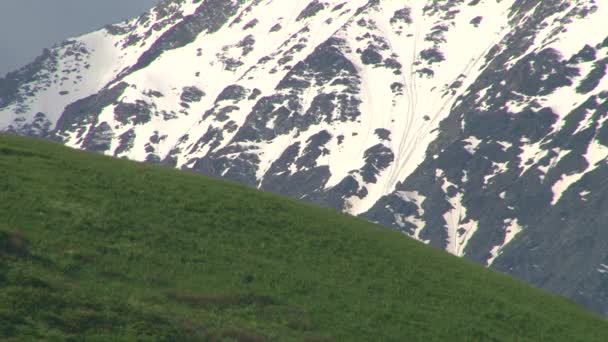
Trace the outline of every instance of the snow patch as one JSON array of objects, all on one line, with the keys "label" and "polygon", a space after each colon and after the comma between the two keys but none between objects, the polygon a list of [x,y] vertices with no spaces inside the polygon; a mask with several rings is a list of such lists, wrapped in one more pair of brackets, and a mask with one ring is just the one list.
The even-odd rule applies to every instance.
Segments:
[{"label": "snow patch", "polygon": [[557,204],[566,190],[573,184],[580,180],[584,175],[597,167],[599,162],[604,162],[608,156],[608,148],[594,139],[589,145],[584,156],[588,163],[588,167],[581,172],[568,175],[564,174],[552,187],[553,197],[551,204],[553,205]]},{"label": "snow patch", "polygon": [[522,138],[521,143],[522,141],[521,149],[522,151],[519,155],[520,162],[519,167],[522,171],[520,172],[520,176],[522,175],[529,169],[534,165],[538,163],[545,155],[546,151],[541,148],[541,142],[537,142],[532,144],[528,144],[528,140],[526,138]]},{"label": "snow patch", "polygon": [[494,246],[490,251],[490,257],[486,263],[487,266],[491,266],[494,260],[502,253],[502,249],[512,241],[514,237],[522,231],[523,227],[519,224],[517,219],[510,218],[504,220],[504,224],[503,228],[504,234],[504,239],[502,244]]},{"label": "snow patch", "polygon": [[466,207],[462,205],[463,195],[460,191],[453,197],[447,196],[448,188],[456,186],[444,178],[443,180],[442,189],[446,195],[446,199],[451,204],[451,209],[444,213],[443,217],[446,223],[445,228],[448,235],[448,240],[446,250],[451,253],[457,256],[461,256],[465,255],[464,249],[465,249],[468,242],[478,228],[478,222],[468,217]]},{"label": "snow patch", "polygon": [[395,217],[400,227],[404,227],[406,222],[412,223],[415,227],[413,232],[410,236],[418,240],[428,243],[429,241],[424,241],[420,239],[420,234],[425,225],[425,222],[422,218],[424,214],[423,203],[425,201],[426,197],[422,195],[415,191],[410,192],[408,191],[398,191],[394,193],[403,200],[412,203],[416,204],[417,208],[417,215],[412,215],[405,217],[399,214],[395,214]]},{"label": "snow patch", "polygon": [[464,147],[466,151],[472,155],[475,153],[478,147],[482,141],[474,136],[470,136],[470,137],[464,140],[462,140],[466,143]]},{"label": "snow patch", "polygon": [[505,172],[508,171],[508,162],[501,163],[497,163],[492,161],[492,167],[493,171],[491,174],[484,176],[483,181],[484,186],[488,184],[490,180],[496,176]]}]

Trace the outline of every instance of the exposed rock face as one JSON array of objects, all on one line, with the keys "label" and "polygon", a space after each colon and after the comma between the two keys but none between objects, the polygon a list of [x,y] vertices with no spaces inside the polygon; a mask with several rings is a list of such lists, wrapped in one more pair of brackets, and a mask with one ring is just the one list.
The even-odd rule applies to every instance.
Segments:
[{"label": "exposed rock face", "polygon": [[278,192],[351,213],[401,231],[417,239],[513,275],[573,299],[601,313],[608,314],[608,233],[603,224],[608,221],[608,164],[608,30],[604,22],[608,15],[608,4],[578,0],[495,0],[404,1],[355,0],[347,1],[167,0],[140,17],[60,44],[46,51],[33,63],[0,79],[0,130],[53,138],[70,146],[138,160],[164,164],[227,178],[258,188]]}]

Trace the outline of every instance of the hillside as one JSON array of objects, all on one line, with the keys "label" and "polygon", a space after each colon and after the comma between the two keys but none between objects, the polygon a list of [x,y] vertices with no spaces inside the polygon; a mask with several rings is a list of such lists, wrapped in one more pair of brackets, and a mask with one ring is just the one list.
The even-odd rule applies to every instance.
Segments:
[{"label": "hillside", "polygon": [[542,292],[509,277],[359,219],[225,181],[161,167],[115,159],[71,149],[50,142],[0,134],[0,340],[85,338],[98,341],[117,340],[360,341],[381,340],[466,341],[603,341],[608,332],[606,321],[562,298]]},{"label": "hillside", "polygon": [[436,247],[518,277],[534,285],[568,297],[604,315],[608,315],[607,267],[608,263],[608,231],[604,229],[608,211],[608,62],[608,2],[581,0],[403,0],[164,0],[141,16],[63,42],[47,49],[32,63],[0,79],[0,131],[51,138],[69,146],[119,157],[162,164],[223,178],[339,210],[400,231]]}]

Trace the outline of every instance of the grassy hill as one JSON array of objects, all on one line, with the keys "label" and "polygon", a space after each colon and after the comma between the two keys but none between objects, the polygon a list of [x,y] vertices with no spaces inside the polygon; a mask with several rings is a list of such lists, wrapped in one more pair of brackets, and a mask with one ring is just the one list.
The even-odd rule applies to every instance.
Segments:
[{"label": "grassy hill", "polygon": [[603,319],[562,298],[545,293],[513,279],[416,242],[400,234],[349,216],[219,180],[174,170],[105,157],[69,149],[53,143],[0,134],[0,340],[65,340],[110,341],[114,340],[237,341],[606,341],[608,326]]}]

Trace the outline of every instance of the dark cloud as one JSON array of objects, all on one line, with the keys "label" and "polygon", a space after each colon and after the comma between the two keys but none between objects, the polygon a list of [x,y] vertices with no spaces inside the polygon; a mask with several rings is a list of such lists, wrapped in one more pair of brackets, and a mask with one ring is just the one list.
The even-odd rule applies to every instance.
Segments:
[{"label": "dark cloud", "polygon": [[65,39],[96,30],[107,24],[114,23],[137,16],[156,4],[160,0],[37,0],[0,0],[0,78],[7,72],[14,70],[32,61],[45,47],[49,47]]}]

